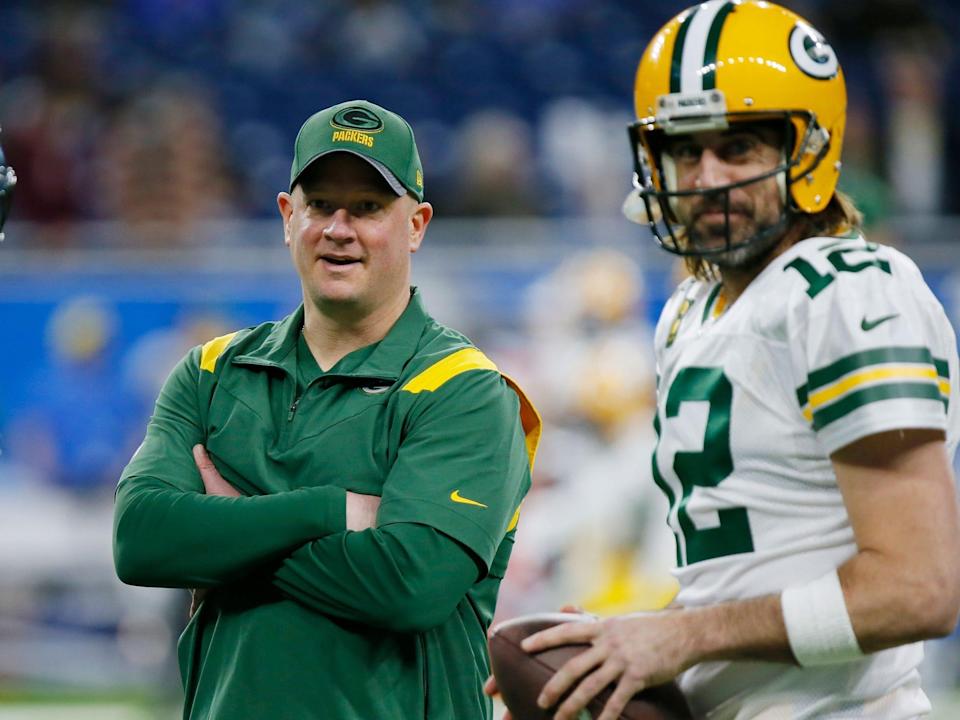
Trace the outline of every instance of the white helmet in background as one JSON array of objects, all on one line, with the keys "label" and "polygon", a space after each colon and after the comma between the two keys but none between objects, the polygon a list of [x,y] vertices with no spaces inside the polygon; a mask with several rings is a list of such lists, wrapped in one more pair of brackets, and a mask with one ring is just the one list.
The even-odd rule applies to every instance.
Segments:
[{"label": "white helmet in background", "polygon": [[12,167],[7,164],[3,151],[2,146],[0,146],[0,240],[3,240],[3,226],[7,217],[12,200],[13,191],[17,180],[16,175]]}]

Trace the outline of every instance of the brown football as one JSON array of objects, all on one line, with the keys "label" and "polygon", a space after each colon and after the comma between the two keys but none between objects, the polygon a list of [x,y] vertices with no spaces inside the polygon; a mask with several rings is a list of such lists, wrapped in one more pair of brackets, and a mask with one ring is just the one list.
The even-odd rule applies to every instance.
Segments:
[{"label": "brown football", "polygon": [[[489,644],[492,671],[503,699],[515,720],[548,720],[554,716],[553,711],[539,708],[536,703],[539,693],[550,677],[570,659],[589,647],[583,644],[559,646],[534,654],[526,653],[521,646],[522,640],[528,636],[557,624],[567,622],[583,622],[589,617],[572,613],[544,613],[524,616],[497,624],[490,635]],[[619,715],[620,720],[692,720],[692,715],[682,694],[673,682],[646,689],[635,695]],[[597,718],[612,691],[612,686],[594,698],[588,706],[589,715],[584,714],[582,718]]]}]

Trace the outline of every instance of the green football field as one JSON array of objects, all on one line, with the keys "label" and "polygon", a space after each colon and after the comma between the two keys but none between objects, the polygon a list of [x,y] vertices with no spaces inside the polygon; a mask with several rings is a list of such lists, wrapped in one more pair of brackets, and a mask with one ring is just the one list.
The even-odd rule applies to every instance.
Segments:
[{"label": "green football field", "polygon": [[0,691],[0,719],[9,720],[178,720],[180,713],[176,699],[158,698],[155,694],[131,692],[116,693],[112,692],[89,693],[49,690],[34,690],[30,691]]},{"label": "green football field", "polygon": [[[0,697],[0,719],[5,720],[180,720],[179,708],[170,702],[145,697],[129,696],[79,695],[75,696],[59,695],[55,699],[38,695],[17,697]],[[929,716],[930,720],[955,720],[960,717],[960,690],[951,694],[934,698],[934,712]],[[502,708],[497,707],[493,717],[498,720],[502,714]]]}]

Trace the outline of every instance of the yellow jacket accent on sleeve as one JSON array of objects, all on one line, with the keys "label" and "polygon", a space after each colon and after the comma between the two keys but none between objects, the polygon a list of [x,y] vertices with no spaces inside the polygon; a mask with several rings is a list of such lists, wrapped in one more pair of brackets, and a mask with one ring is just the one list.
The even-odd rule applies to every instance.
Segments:
[{"label": "yellow jacket accent on sleeve", "polygon": [[201,352],[200,369],[213,373],[218,359],[223,352],[237,333],[235,332],[212,339],[204,344]]},{"label": "yellow jacket accent on sleeve", "polygon": [[[517,394],[520,402],[520,414],[521,422],[525,435],[525,439],[531,474],[533,473],[535,458],[542,432],[542,419],[539,413],[522,389],[511,377],[501,373],[503,378],[511,389]],[[522,503],[517,508],[507,528],[507,532],[513,531],[518,526]]]},{"label": "yellow jacket accent on sleeve", "polygon": [[[434,391],[454,377],[464,372],[477,369],[485,369],[499,372],[498,367],[477,348],[464,348],[445,357],[411,379],[401,390],[416,393],[424,391]],[[530,465],[532,471],[536,452],[542,432],[542,420],[538,412],[517,383],[507,375],[500,373],[507,384],[518,396],[520,403],[520,417],[525,436]]]},{"label": "yellow jacket accent on sleeve", "polygon": [[[498,367],[476,348],[464,348],[445,357],[411,379],[401,390],[413,393],[436,390],[449,380],[464,372],[477,369],[493,370],[499,372]],[[518,384],[507,375],[500,373],[506,383],[517,394],[520,404],[520,418],[525,437],[526,446],[530,467],[532,473],[536,454],[542,431],[542,419],[535,407]],[[520,507],[518,507],[512,518],[507,531],[515,529],[519,521]]]},{"label": "yellow jacket accent on sleeve", "polygon": [[542,432],[542,419],[539,413],[522,389],[511,377],[501,373],[503,378],[511,389],[516,393],[520,401],[520,413],[521,423],[524,431],[531,472],[532,473],[536,454]]},{"label": "yellow jacket accent on sleeve", "polygon": [[508,533],[512,531],[517,527],[519,522],[520,512],[522,506],[522,502],[517,508],[511,519],[506,531]]},{"label": "yellow jacket accent on sleeve", "polygon": [[496,365],[491,361],[479,350],[475,348],[464,348],[445,357],[411,379],[402,389],[407,392],[416,393],[424,391],[435,391],[446,382],[459,374],[472,370],[481,369],[497,371]]}]

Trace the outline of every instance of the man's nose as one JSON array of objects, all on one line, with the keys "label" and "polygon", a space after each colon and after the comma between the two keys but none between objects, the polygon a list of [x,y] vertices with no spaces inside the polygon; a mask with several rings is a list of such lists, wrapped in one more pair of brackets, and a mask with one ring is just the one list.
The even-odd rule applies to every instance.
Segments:
[{"label": "man's nose", "polygon": [[712,150],[708,148],[703,150],[701,154],[700,161],[695,179],[695,187],[708,188],[715,187],[729,183],[729,176],[726,163]]},{"label": "man's nose", "polygon": [[329,218],[326,225],[323,230],[323,235],[325,238],[338,243],[348,242],[354,238],[354,232],[350,216],[345,208],[338,208]]}]

